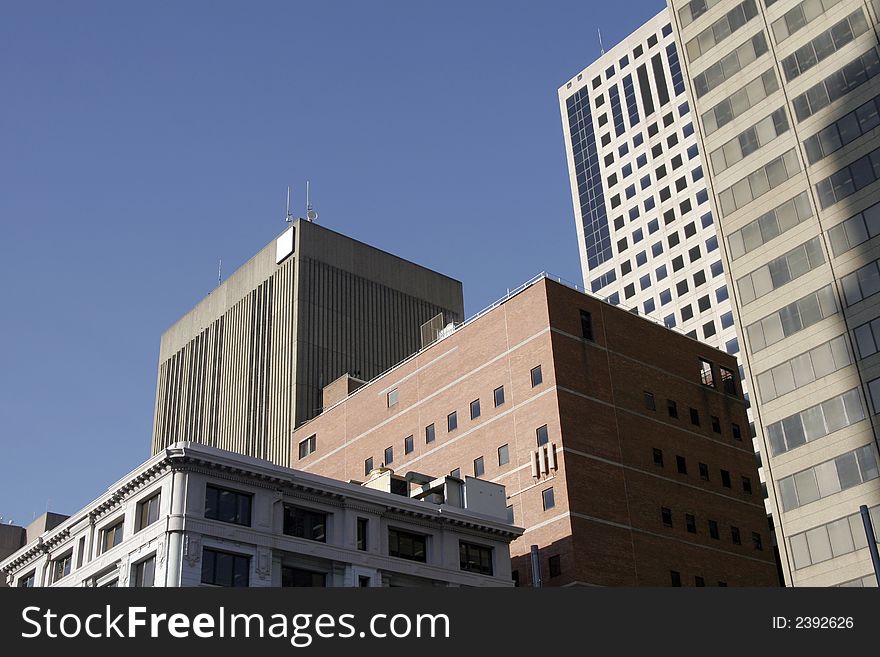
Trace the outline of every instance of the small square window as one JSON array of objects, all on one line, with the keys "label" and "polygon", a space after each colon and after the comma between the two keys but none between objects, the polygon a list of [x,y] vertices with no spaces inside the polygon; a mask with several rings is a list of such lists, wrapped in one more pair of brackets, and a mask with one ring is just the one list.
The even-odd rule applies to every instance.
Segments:
[{"label": "small square window", "polygon": [[647,41],[648,48],[656,46],[658,42],[658,38],[655,33],[649,37]]},{"label": "small square window", "polygon": [[633,57],[636,58],[640,57],[643,53],[643,46],[639,45],[634,48],[633,53]]},{"label": "small square window", "polygon": [[312,435],[300,442],[298,448],[299,459],[303,459],[316,451],[316,434],[312,434]]},{"label": "small square window", "polygon": [[664,464],[663,458],[663,454],[662,450],[657,448],[653,448],[653,460],[654,464],[662,468]]},{"label": "small square window", "polygon": [[531,384],[533,388],[541,384],[543,380],[542,377],[542,370],[540,365],[532,368],[530,373],[531,377]]},{"label": "small square window", "polygon": [[682,322],[687,321],[693,318],[693,310],[691,304],[687,304],[681,308],[681,312]]},{"label": "small square window", "polygon": [[461,479],[461,475],[460,468],[456,468],[450,472],[450,477],[457,479]]},{"label": "small square window", "polygon": [[543,509],[546,511],[554,507],[555,507],[555,502],[553,489],[552,487],[542,491],[542,495]]}]

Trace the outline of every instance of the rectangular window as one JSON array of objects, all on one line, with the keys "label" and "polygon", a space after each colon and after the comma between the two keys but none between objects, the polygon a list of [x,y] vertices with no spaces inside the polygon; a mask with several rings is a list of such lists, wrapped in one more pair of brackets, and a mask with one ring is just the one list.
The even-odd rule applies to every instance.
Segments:
[{"label": "rectangular window", "polygon": [[698,410],[690,407],[690,419],[692,424],[696,426],[700,426],[700,419]]},{"label": "rectangular window", "polygon": [[705,95],[722,84],[769,50],[763,29],[728,54],[709,66],[706,70],[693,78],[693,86],[695,94],[698,98]]},{"label": "rectangular window", "polygon": [[531,377],[531,384],[533,388],[541,384],[543,380],[542,377],[542,370],[540,365],[533,368],[530,373]]},{"label": "rectangular window", "polygon": [[670,571],[671,583],[671,587],[681,587],[681,577],[680,572],[676,571]]},{"label": "rectangular window", "polygon": [[132,586],[140,588],[154,587],[155,571],[155,555],[145,560],[139,562],[133,567],[132,578]]},{"label": "rectangular window", "polygon": [[688,61],[693,62],[713,48],[746,24],[753,18],[758,15],[758,11],[755,0],[747,0],[736,6],[719,19],[707,27],[686,43],[686,50]]},{"label": "rectangular window", "polygon": [[718,175],[730,167],[736,164],[770,143],[781,135],[786,133],[790,128],[785,110],[781,107],[765,117],[709,154],[714,173]]},{"label": "rectangular window", "polygon": [[[856,512],[847,516],[790,537],[789,541],[796,570],[862,549],[868,545],[860,513]],[[869,513],[875,527],[880,526],[880,505],[870,508]],[[757,545],[753,538],[753,546],[758,549]],[[876,586],[876,581],[871,584]]]},{"label": "rectangular window", "polygon": [[246,556],[212,549],[204,548],[202,558],[202,570],[201,583],[229,587],[249,587],[250,557]]},{"label": "rectangular window", "polygon": [[459,468],[456,468],[450,472],[450,477],[457,479],[461,479],[461,475],[460,470]]},{"label": "rectangular window", "polygon": [[35,586],[35,571],[32,571],[26,575],[19,578],[17,585],[18,588],[31,588]]},{"label": "rectangular window", "polygon": [[124,520],[120,519],[119,521],[108,527],[103,529],[101,533],[101,546],[100,553],[102,554],[107,551],[120,544],[123,538],[123,530]]},{"label": "rectangular window", "polygon": [[662,524],[666,527],[673,527],[672,513],[670,509],[665,507],[661,507],[661,518]]},{"label": "rectangular window", "polygon": [[700,382],[706,386],[713,387],[715,386],[712,368],[712,363],[699,357],[700,377]]},{"label": "rectangular window", "polygon": [[667,408],[669,417],[674,418],[678,417],[677,407],[677,403],[673,400],[667,400]]},{"label": "rectangular window", "polygon": [[71,551],[53,560],[52,565],[52,583],[56,582],[70,574],[72,563],[72,551]]},{"label": "rectangular window", "polygon": [[457,413],[458,412],[454,411],[447,416],[447,431],[451,432],[457,429]]},{"label": "rectangular window", "polygon": [[777,456],[834,432],[863,420],[865,415],[858,389],[853,389],[767,426],[767,435],[772,455]]},{"label": "rectangular window", "polygon": [[711,425],[713,432],[720,434],[721,432],[721,427],[720,418],[716,416],[711,416]]},{"label": "rectangular window", "polygon": [[731,479],[729,471],[723,469],[720,470],[722,486],[727,488],[731,488]]},{"label": "rectangular window", "polygon": [[313,434],[299,443],[298,447],[299,449],[299,459],[305,458],[307,456],[313,453],[316,449],[316,434]]},{"label": "rectangular window", "polygon": [[587,311],[581,310],[580,315],[582,337],[587,340],[594,341],[591,314],[591,313]]},{"label": "rectangular window", "polygon": [[368,519],[359,517],[357,520],[356,532],[357,530],[356,543],[357,549],[361,551],[367,551],[368,547],[368,531],[369,523]]},{"label": "rectangular window", "polygon": [[645,407],[649,410],[656,410],[654,395],[651,393],[646,391],[644,394],[644,399]]},{"label": "rectangular window", "polygon": [[389,528],[388,535],[389,556],[425,563],[427,560],[427,551],[426,549],[427,541],[426,536],[392,528]]},{"label": "rectangular window", "polygon": [[561,555],[552,555],[548,560],[549,574],[551,578],[557,577],[562,574],[561,567]]},{"label": "rectangular window", "polygon": [[736,396],[737,394],[734,371],[724,367],[719,367],[722,391],[727,394]]},{"label": "rectangular window", "polygon": [[752,534],[752,545],[755,550],[763,550],[762,541],[762,537],[760,533],[754,532]]},{"label": "rectangular window", "polygon": [[536,437],[537,445],[540,446],[547,444],[549,441],[549,437],[547,425],[543,425],[536,429]]},{"label": "rectangular window", "polygon": [[326,587],[326,573],[312,571],[304,569],[284,566],[282,569],[282,587],[299,587],[322,588]]},{"label": "rectangular window", "polygon": [[739,527],[731,526],[731,540],[733,544],[737,545],[741,545],[741,539]]},{"label": "rectangular window", "polygon": [[778,90],[779,85],[773,68],[769,68],[763,73],[744,85],[738,85],[738,90],[717,104],[701,116],[707,137],[708,136],[746,112],[752,107]]},{"label": "rectangular window", "polygon": [[751,343],[752,353],[757,352],[777,342],[817,323],[823,319],[837,314],[838,310],[833,291],[830,285],[799,299],[785,306],[778,311],[746,327],[746,332]]},{"label": "rectangular window", "polygon": [[685,514],[686,524],[686,528],[687,532],[692,533],[696,533],[696,520],[694,515],[690,514]]},{"label": "rectangular window", "polygon": [[481,477],[485,473],[484,458],[481,456],[473,461],[473,469],[475,477]]},{"label": "rectangular window", "polygon": [[742,489],[744,493],[751,494],[753,493],[751,481],[749,477],[743,476],[742,479]]},{"label": "rectangular window", "polygon": [[717,540],[719,539],[719,533],[717,521],[713,520],[708,520],[708,525],[710,537]]},{"label": "rectangular window", "polygon": [[699,474],[701,479],[707,481],[710,479],[708,465],[702,462],[698,464]]},{"label": "rectangular window", "polygon": [[393,446],[390,446],[384,449],[384,461],[383,466],[387,466],[392,463],[394,459],[393,452]]},{"label": "rectangular window", "polygon": [[869,444],[780,480],[779,489],[784,511],[789,511],[870,480],[878,478],[878,467],[874,448]]},{"label": "rectangular window", "polygon": [[316,511],[284,504],[283,533],[287,535],[319,542],[326,542],[327,514]]},{"label": "rectangular window", "polygon": [[844,336],[837,337],[758,375],[757,384],[762,399],[765,403],[795,390],[847,366],[851,363]]},{"label": "rectangular window", "polygon": [[857,88],[880,72],[880,58],[875,47],[867,51],[807,90],[793,99],[792,104],[796,118],[800,122],[833,103],[845,95]]},{"label": "rectangular window", "polygon": [[432,443],[435,439],[435,426],[433,423],[425,427],[425,440],[426,444]]},{"label": "rectangular window", "polygon": [[136,531],[140,531],[158,520],[159,516],[160,502],[160,493],[156,493],[147,499],[137,504]]},{"label": "rectangular window", "polygon": [[542,498],[544,512],[545,511],[555,507],[555,502],[553,489],[552,487],[542,491]]},{"label": "rectangular window", "polygon": [[405,438],[405,454],[409,454],[414,451],[414,437],[411,435]]},{"label": "rectangular window", "polygon": [[731,186],[719,193],[718,198],[720,209],[723,216],[728,216],[784,183],[801,171],[801,165],[795,149],[790,150],[757,169]]},{"label": "rectangular window", "polygon": [[460,549],[460,570],[464,571],[477,573],[485,575],[493,575],[493,549],[489,547],[467,543],[462,541],[459,543]]},{"label": "rectangular window", "polygon": [[364,460],[364,474],[368,476],[374,468],[373,457],[370,457]]},{"label": "rectangular window", "polygon": [[[835,256],[839,256],[853,248],[880,234],[880,203],[876,203],[861,212],[841,222],[827,231],[832,250]],[[878,124],[880,124],[880,111],[877,115]]]},{"label": "rectangular window", "polygon": [[396,388],[387,393],[387,403],[388,409],[398,404],[398,389]]},{"label": "rectangular window", "polygon": [[509,463],[509,449],[508,444],[504,444],[498,448],[498,465],[500,466],[505,465]]},{"label": "rectangular window", "polygon": [[678,473],[687,475],[687,470],[686,457],[678,455],[676,457],[676,465]]},{"label": "rectangular window", "polygon": [[751,252],[800,224],[813,216],[813,211],[807,192],[802,192],[748,223],[742,228],[730,234],[728,241],[730,254],[733,259],[737,259]]},{"label": "rectangular window", "polygon": [[732,431],[732,435],[735,440],[742,440],[741,434],[741,430],[739,425],[735,423],[731,424]]},{"label": "rectangular window", "polygon": [[470,403],[470,417],[472,421],[480,417],[481,413],[480,400],[476,399]]},{"label": "rectangular window", "polygon": [[795,79],[832,55],[840,49],[866,32],[870,28],[862,9],[858,9],[842,20],[836,23],[829,29],[822,32],[780,62],[787,81]]},{"label": "rectangular window", "polygon": [[499,386],[501,387],[496,388],[493,392],[494,403],[495,407],[499,407],[500,405],[504,404],[505,400],[504,390],[503,386]]},{"label": "rectangular window", "polygon": [[880,292],[880,260],[875,260],[863,266],[854,272],[845,276],[841,280],[845,301],[847,306],[852,306],[859,302]]},{"label": "rectangular window", "polygon": [[251,526],[251,515],[252,495],[207,484],[206,489],[205,514],[206,518],[228,523],[247,526]]},{"label": "rectangular window", "polygon": [[657,448],[653,448],[653,460],[654,464],[658,466],[663,467],[664,463],[662,450]]},{"label": "rectangular window", "polygon": [[821,266],[825,261],[824,253],[818,237],[797,246],[783,255],[768,262],[749,274],[738,279],[737,285],[743,305],[750,303]]}]

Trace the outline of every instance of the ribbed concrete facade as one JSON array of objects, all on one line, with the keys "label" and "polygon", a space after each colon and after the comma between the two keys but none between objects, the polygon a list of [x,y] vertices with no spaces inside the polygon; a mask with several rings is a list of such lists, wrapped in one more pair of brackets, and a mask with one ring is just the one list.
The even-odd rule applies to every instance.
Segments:
[{"label": "ribbed concrete facade", "polygon": [[749,363],[758,421],[764,428],[764,459],[787,584],[815,586],[860,585],[873,580],[865,535],[857,514],[860,505],[880,506],[876,437],[880,365],[871,323],[880,313],[876,204],[880,166],[877,137],[880,60],[877,33],[878,3],[858,0],[671,1],[670,6],[701,147],[707,161],[711,194],[744,352]]},{"label": "ribbed concrete facade", "polygon": [[287,231],[255,256],[162,335],[152,445],[153,454],[180,440],[197,442],[286,465],[289,461],[292,428],[320,412],[322,387],[346,372],[369,379],[421,348],[419,326],[442,311],[449,322],[463,317],[461,283],[307,221],[294,222],[289,250],[284,244],[291,236]]}]

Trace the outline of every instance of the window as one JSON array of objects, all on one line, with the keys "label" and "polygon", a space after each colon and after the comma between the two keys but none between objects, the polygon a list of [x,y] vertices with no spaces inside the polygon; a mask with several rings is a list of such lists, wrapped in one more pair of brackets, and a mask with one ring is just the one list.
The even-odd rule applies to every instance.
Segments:
[{"label": "window", "polygon": [[715,540],[719,540],[719,533],[717,521],[713,520],[708,520],[708,525],[710,537]]},{"label": "window", "polygon": [[393,446],[390,446],[384,449],[384,461],[383,466],[387,466],[392,463],[394,458],[393,453]]},{"label": "window", "polygon": [[753,491],[751,481],[749,477],[743,476],[742,479],[742,491],[748,494],[752,494]]},{"label": "window", "polygon": [[461,479],[461,477],[460,468],[456,468],[450,472],[450,477],[457,479]]},{"label": "window", "polygon": [[673,400],[667,400],[667,408],[669,417],[678,418],[677,403]]},{"label": "window", "polygon": [[249,587],[249,579],[250,557],[207,548],[203,550],[201,583],[229,587]]},{"label": "window", "polygon": [[327,514],[321,512],[288,505],[284,505],[283,534],[319,542],[326,542]]},{"label": "window", "polygon": [[700,371],[700,381],[704,386],[715,387],[712,369],[712,363],[701,358],[699,359]]},{"label": "window", "polygon": [[692,424],[696,426],[700,426],[700,421],[698,409],[690,408],[690,419]]},{"label": "window", "polygon": [[120,519],[119,521],[110,526],[103,529],[101,533],[101,546],[100,553],[106,552],[121,543],[123,538],[123,530],[124,520]]},{"label": "window", "polygon": [[316,451],[316,434],[313,434],[300,442],[298,447],[299,459],[302,459]]},{"label": "window", "polygon": [[228,523],[247,526],[251,526],[251,513],[252,495],[218,487],[208,484],[206,488],[205,515],[206,518]]},{"label": "window", "polygon": [[505,465],[509,463],[509,449],[508,444],[504,444],[497,449],[498,457],[498,465],[500,466]]},{"label": "window", "polygon": [[494,402],[495,408],[505,403],[504,389],[503,386],[500,386],[493,391]]},{"label": "window", "polygon": [[814,85],[792,100],[792,104],[796,118],[800,122],[833,103],[877,75],[880,62],[876,48],[872,48],[866,52]]},{"label": "window", "polygon": [[678,455],[676,457],[676,465],[678,473],[687,475],[687,468],[686,457]]},{"label": "window", "polygon": [[34,587],[35,583],[35,571],[31,571],[31,572],[24,576],[23,576],[18,580],[17,585],[18,588],[30,588]]},{"label": "window", "polygon": [[757,376],[757,386],[761,393],[762,401],[768,402],[851,364],[845,338],[841,335],[766,371]]},{"label": "window", "polygon": [[731,477],[729,471],[722,469],[720,470],[722,486],[727,488],[731,488]]},{"label": "window", "polygon": [[447,431],[451,432],[457,429],[457,413],[458,412],[454,411],[447,416]]},{"label": "window", "polygon": [[[864,210],[840,223],[828,230],[828,236],[835,256],[838,256],[874,237],[880,232],[880,203],[875,203]],[[878,124],[880,124],[880,111],[877,115]]]},{"label": "window", "polygon": [[426,444],[434,442],[435,438],[435,426],[433,423],[425,427],[425,440]]},{"label": "window", "polygon": [[547,444],[549,441],[548,430],[547,425],[543,425],[536,429],[536,433],[537,445],[540,446]]},{"label": "window", "polygon": [[690,514],[685,515],[686,522],[686,526],[687,532],[692,533],[696,533],[696,520],[694,515]]},{"label": "window", "polygon": [[481,415],[480,400],[476,399],[470,403],[470,416],[471,420],[477,419]]},{"label": "window", "polygon": [[738,90],[717,104],[702,115],[704,130],[707,136],[713,133],[742,114],[779,89],[779,84],[772,67],[744,85],[738,85]]},{"label": "window", "polygon": [[366,551],[368,548],[368,531],[369,523],[368,519],[359,517],[357,520],[356,532],[357,530],[356,548],[361,551]]},{"label": "window", "polygon": [[681,587],[681,577],[680,572],[676,571],[670,571],[671,583],[671,587]]},{"label": "window", "polygon": [[480,477],[485,473],[484,458],[481,456],[473,461],[473,469],[475,477]]},{"label": "window", "polygon": [[823,402],[767,426],[767,435],[772,455],[776,456],[863,420],[865,415],[858,389],[853,389],[841,395],[833,397]]},{"label": "window", "polygon": [[[789,538],[795,569],[799,569],[862,549],[868,546],[860,512],[850,515],[792,536]],[[875,527],[880,526],[880,507],[875,506],[869,509],[869,514]],[[753,546],[757,549],[753,538]],[[876,587],[876,582],[871,583]]]},{"label": "window", "polygon": [[543,509],[546,511],[554,507],[555,507],[555,502],[553,489],[552,487],[542,491],[542,495]]},{"label": "window", "polygon": [[364,466],[364,474],[368,476],[374,468],[373,463],[373,457],[368,457],[370,458],[365,459]]},{"label": "window", "polygon": [[842,277],[841,281],[843,288],[844,298],[847,306],[852,306],[866,298],[870,297],[880,291],[880,270],[878,270],[879,261],[872,261],[852,273]]},{"label": "window", "polygon": [[657,448],[653,448],[653,460],[654,464],[660,467],[664,466],[663,454],[662,450]]},{"label": "window", "polygon": [[716,175],[738,163],[789,130],[788,119],[785,108],[781,107],[774,112],[766,116],[717,149],[708,154]]},{"label": "window", "polygon": [[752,545],[755,550],[763,550],[761,534],[756,532],[752,532]]},{"label": "window", "polygon": [[387,393],[387,404],[388,408],[395,406],[398,402],[398,389],[395,388]]},{"label": "window", "polygon": [[560,576],[562,574],[561,567],[561,555],[554,555],[548,558],[549,576],[552,578]]},{"label": "window", "polygon": [[515,520],[514,510],[512,505],[510,505],[506,507],[507,516],[507,520],[508,524],[514,524]]},{"label": "window", "polygon": [[542,383],[542,371],[540,365],[531,369],[531,383],[532,387],[536,387]]},{"label": "window", "polygon": [[405,438],[405,454],[409,454],[414,451],[414,437],[411,435]]},{"label": "window", "polygon": [[134,565],[132,575],[132,586],[140,588],[154,587],[155,569],[155,555]]},{"label": "window", "polygon": [[661,507],[661,516],[662,524],[666,527],[673,527],[672,513],[670,509],[665,507]]},{"label": "window", "polygon": [[747,224],[739,230],[732,233],[728,239],[730,256],[734,259],[739,258],[777,237],[813,216],[812,206],[809,201],[808,192],[802,192]]},{"label": "window", "polygon": [[789,251],[783,255],[763,265],[754,271],[738,279],[737,286],[743,304],[747,304],[767,294],[804,275],[825,263],[824,253],[818,238],[814,238]]},{"label": "window", "polygon": [[[747,0],[736,6],[703,30],[685,44],[688,61],[693,62],[720,43],[725,39],[748,23],[751,19],[759,15],[755,0]],[[708,1],[704,5],[708,6]]]},{"label": "window", "polygon": [[426,562],[426,536],[392,528],[389,528],[388,533],[389,556],[401,558],[419,562]]},{"label": "window", "polygon": [[731,370],[722,366],[719,366],[719,370],[722,390],[727,394],[735,396],[737,394],[735,378],[734,372]]},{"label": "window", "polygon": [[492,548],[464,542],[460,542],[460,570],[487,575],[493,575],[493,567],[492,560],[493,552]]},{"label": "window", "polygon": [[53,560],[52,565],[52,583],[56,582],[70,574],[72,563],[72,551],[71,551]]},{"label": "window", "polygon": [[312,571],[299,568],[284,566],[282,569],[282,587],[301,587],[322,588],[326,587],[326,573]]},{"label": "window", "polygon": [[582,337],[587,340],[594,341],[592,325],[591,313],[587,311],[581,310],[580,315]]},{"label": "window", "polygon": [[878,478],[878,466],[873,446],[869,444],[779,480],[778,485],[784,511],[789,511],[817,500],[858,485],[864,482]]},{"label": "window", "polygon": [[705,581],[703,577],[699,576],[695,576],[695,587],[705,587]]},{"label": "window", "polygon": [[156,493],[147,499],[137,504],[136,531],[140,531],[158,520],[159,514],[160,494]]},{"label": "window", "polygon": [[741,545],[741,539],[739,527],[731,526],[731,540],[733,544],[737,545]]},{"label": "window", "polygon": [[644,399],[645,407],[649,410],[656,410],[655,401],[653,393],[647,392],[647,390],[644,394]]},{"label": "window", "polygon": [[698,464],[699,470],[699,474],[701,479],[707,481],[710,479],[708,465],[702,462]]},{"label": "window", "polygon": [[711,424],[713,432],[721,434],[721,429],[720,418],[716,416],[711,416]]}]

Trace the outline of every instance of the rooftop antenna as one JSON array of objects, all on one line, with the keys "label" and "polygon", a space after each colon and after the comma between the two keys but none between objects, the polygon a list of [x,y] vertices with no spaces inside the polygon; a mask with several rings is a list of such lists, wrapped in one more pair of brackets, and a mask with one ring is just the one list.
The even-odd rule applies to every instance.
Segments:
[{"label": "rooftop antenna", "polygon": [[286,215],[286,221],[288,224],[292,222],[293,218],[290,209],[290,186],[288,186],[287,189]]},{"label": "rooftop antenna", "polygon": [[307,181],[306,185],[307,191],[307,209],[306,217],[309,222],[313,222],[318,218],[318,214],[313,208],[310,202],[310,181]]},{"label": "rooftop antenna", "polygon": [[218,285],[221,284],[222,280],[222,258],[219,259],[218,270]]},{"label": "rooftop antenna", "polygon": [[600,54],[602,55],[606,54],[603,46],[601,34],[601,30],[597,27],[598,38],[600,49]]}]

